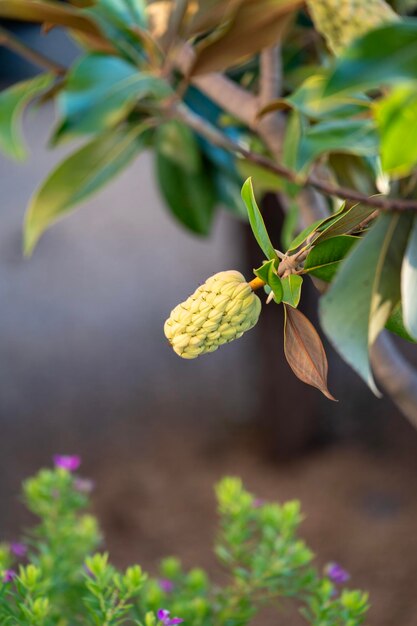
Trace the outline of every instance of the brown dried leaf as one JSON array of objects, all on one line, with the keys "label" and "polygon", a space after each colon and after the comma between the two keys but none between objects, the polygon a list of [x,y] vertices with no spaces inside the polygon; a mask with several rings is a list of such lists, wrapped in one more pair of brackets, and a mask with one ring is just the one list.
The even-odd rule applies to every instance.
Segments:
[{"label": "brown dried leaf", "polygon": [[196,48],[197,58],[192,71],[193,75],[223,70],[236,64],[246,57],[254,54],[278,42],[292,19],[294,11],[302,4],[302,0],[245,0],[237,5],[237,10],[230,16],[230,23],[225,27],[220,24],[221,30],[220,37],[209,37],[207,41],[203,40]]},{"label": "brown dried leaf", "polygon": [[296,376],[305,383],[317,388],[330,400],[336,401],[329,391],[327,385],[327,381],[328,363],[322,342],[316,330],[309,320],[298,310],[284,304],[285,315],[284,330],[284,350],[287,361]]},{"label": "brown dried leaf", "polygon": [[94,36],[100,37],[101,33],[98,27],[90,18],[75,7],[56,2],[37,0],[0,0],[0,18],[15,19],[25,21],[30,21],[50,24],[62,26]]}]

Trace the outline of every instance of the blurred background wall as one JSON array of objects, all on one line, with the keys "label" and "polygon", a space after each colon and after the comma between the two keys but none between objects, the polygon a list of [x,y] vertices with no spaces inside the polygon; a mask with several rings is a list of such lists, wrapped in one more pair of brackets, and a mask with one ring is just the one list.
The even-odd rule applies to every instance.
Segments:
[{"label": "blurred background wall", "polygon": [[[25,208],[36,185],[71,147],[49,152],[46,138],[55,116],[50,105],[26,116],[25,131],[31,151],[29,161],[18,165],[0,157],[0,502],[0,534],[7,539],[14,539],[17,525],[28,521],[17,499],[20,482],[28,474],[49,463],[53,452],[82,453],[84,471],[98,483],[94,506],[102,518],[110,550],[120,564],[136,559],[151,569],[164,553],[179,553],[188,565],[202,564],[217,572],[210,550],[215,520],[212,484],[225,473],[239,474],[261,497],[301,499],[308,518],[304,532],[323,560],[339,560],[352,571],[355,585],[371,589],[374,607],[372,623],[381,626],[416,626],[417,610],[411,587],[416,587],[417,545],[414,532],[417,510],[417,436],[389,402],[377,401],[329,349],[330,387],[340,402],[334,405],[294,378],[282,355],[282,322],[276,309],[267,307],[258,326],[239,341],[193,363],[179,359],[165,342],[162,326],[170,310],[213,272],[235,268],[248,274],[261,260],[249,237],[247,227],[222,213],[209,240],[201,240],[181,230],[164,209],[154,181],[151,154],[143,154],[117,181],[44,236],[30,261],[21,257],[21,229]],[[42,39],[30,25],[18,31],[29,42],[68,64],[76,51],[57,29]],[[0,83],[4,86],[33,73],[33,68],[0,48]],[[265,218],[278,228],[278,205],[270,199],[265,202]],[[311,288],[305,295],[305,310],[314,319],[315,295]],[[300,623],[292,616],[286,626]]]}]

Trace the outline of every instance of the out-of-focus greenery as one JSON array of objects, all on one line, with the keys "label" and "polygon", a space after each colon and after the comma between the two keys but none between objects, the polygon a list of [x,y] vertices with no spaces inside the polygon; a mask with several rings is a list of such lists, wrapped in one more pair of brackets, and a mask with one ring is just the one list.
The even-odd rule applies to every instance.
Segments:
[{"label": "out-of-focus greenery", "polygon": [[200,567],[185,571],[177,558],[171,557],[162,561],[156,578],[147,576],[137,564],[120,571],[111,563],[108,554],[99,552],[101,538],[97,520],[85,511],[89,503],[88,491],[91,485],[67,469],[59,467],[52,470],[44,469],[23,484],[24,503],[41,521],[17,543],[0,545],[0,624],[7,626],[111,626],[124,623],[141,626],[171,626],[182,621],[190,626],[242,626],[249,623],[264,605],[273,605],[279,611],[284,600],[297,606],[309,623],[318,626],[357,626],[363,624],[368,606],[366,594],[359,591],[338,588],[339,579],[333,575],[320,574],[312,564],[313,554],[297,534],[302,518],[298,502],[288,502],[282,505],[268,503],[257,499],[244,489],[239,478],[225,478],[216,487],[220,524],[215,547],[216,554],[229,576],[223,586],[217,585]]}]

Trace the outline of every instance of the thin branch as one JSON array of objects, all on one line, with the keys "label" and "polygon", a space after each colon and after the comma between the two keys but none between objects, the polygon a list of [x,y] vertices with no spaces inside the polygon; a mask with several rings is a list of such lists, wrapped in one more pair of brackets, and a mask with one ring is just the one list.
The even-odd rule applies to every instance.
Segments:
[{"label": "thin branch", "polygon": [[320,180],[313,175],[302,178],[295,172],[280,164],[275,163],[269,158],[251,151],[244,145],[231,140],[215,127],[183,104],[177,104],[173,110],[173,115],[181,119],[198,133],[219,147],[239,155],[281,177],[304,188],[311,186],[325,195],[338,197],[343,200],[349,200],[373,207],[382,211],[405,211],[410,210],[417,211],[417,201],[404,199],[376,196],[370,197],[355,190],[334,185],[326,181]]},{"label": "thin branch", "polygon": [[385,331],[380,334],[371,351],[371,358],[373,369],[377,379],[394,403],[402,413],[417,429],[417,372],[398,351],[388,333]]},{"label": "thin branch", "polygon": [[260,70],[259,93],[259,104],[260,108],[265,107],[268,103],[277,98],[278,98],[281,92],[282,78],[282,65],[280,51],[280,46],[277,45],[272,47],[264,49],[261,53],[260,58]]},{"label": "thin branch", "polygon": [[11,33],[0,26],[0,45],[8,48],[33,64],[49,71],[59,76],[64,75],[67,70],[62,66],[56,63],[39,52],[32,49],[22,42]]}]

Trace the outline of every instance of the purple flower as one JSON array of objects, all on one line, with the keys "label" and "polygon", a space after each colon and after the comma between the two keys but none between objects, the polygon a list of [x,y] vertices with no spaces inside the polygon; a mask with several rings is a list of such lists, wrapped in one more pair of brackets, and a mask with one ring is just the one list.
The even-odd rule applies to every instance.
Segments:
[{"label": "purple flower", "polygon": [[252,502],[252,507],[255,508],[260,508],[265,505],[266,501],[263,499],[259,498],[255,498]]},{"label": "purple flower", "polygon": [[10,545],[10,550],[13,555],[17,557],[23,557],[26,555],[27,551],[27,547],[25,544],[18,542],[12,542]]},{"label": "purple flower", "polygon": [[89,479],[80,478],[76,478],[74,482],[74,486],[75,490],[81,493],[89,494],[93,491],[94,487],[95,486],[93,481]]},{"label": "purple flower", "polygon": [[54,455],[53,459],[55,467],[64,469],[70,472],[74,472],[80,467],[81,463],[81,458],[77,455]]},{"label": "purple flower", "polygon": [[4,571],[3,578],[3,583],[9,583],[13,581],[16,577],[17,575],[15,571],[10,569],[8,569]]},{"label": "purple flower", "polygon": [[325,569],[327,575],[332,582],[336,584],[343,584],[347,582],[350,578],[349,573],[345,570],[338,564],[332,562],[327,565]]},{"label": "purple flower", "polygon": [[183,622],[184,620],[181,618],[176,617],[172,618],[170,616],[170,611],[169,611],[165,609],[159,609],[157,612],[157,616],[159,621],[165,626],[174,626]]},{"label": "purple flower", "polygon": [[158,580],[158,583],[160,587],[163,592],[168,594],[173,592],[174,588],[174,584],[171,580],[164,578]]}]

